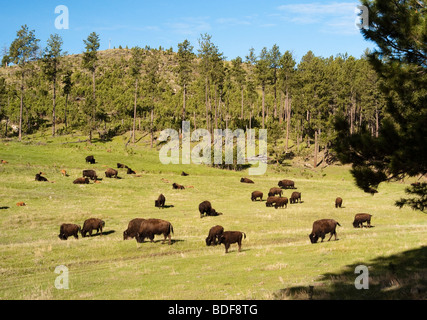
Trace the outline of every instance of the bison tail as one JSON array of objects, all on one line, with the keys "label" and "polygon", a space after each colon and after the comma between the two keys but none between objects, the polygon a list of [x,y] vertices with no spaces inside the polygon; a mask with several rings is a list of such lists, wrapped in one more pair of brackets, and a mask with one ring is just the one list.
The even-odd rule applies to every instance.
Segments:
[{"label": "bison tail", "polygon": [[341,226],[337,221],[337,225],[341,227]]},{"label": "bison tail", "polygon": [[246,239],[246,235],[243,231],[242,234],[244,235],[244,239]]},{"label": "bison tail", "polygon": [[174,232],[172,224],[169,224],[169,232],[173,234],[174,234]]}]

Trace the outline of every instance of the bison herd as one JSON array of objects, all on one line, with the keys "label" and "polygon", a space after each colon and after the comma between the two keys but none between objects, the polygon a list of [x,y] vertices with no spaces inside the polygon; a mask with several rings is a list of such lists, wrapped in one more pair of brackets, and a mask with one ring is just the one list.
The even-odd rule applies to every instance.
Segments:
[{"label": "bison herd", "polygon": [[[137,243],[143,243],[147,238],[152,243],[156,235],[164,237],[162,244],[168,240],[168,245],[172,244],[172,235],[174,231],[172,224],[168,221],[157,219],[151,219],[135,218],[128,223],[128,227],[123,233],[123,240],[136,239]],[[293,191],[289,199],[284,196],[284,190],[291,189],[296,189],[294,181],[288,180],[280,180],[277,187],[273,187],[268,191],[266,201],[266,207],[282,208],[286,209],[289,204],[303,204],[301,192]],[[209,230],[208,236],[205,240],[207,246],[214,246],[224,244],[226,254],[232,244],[237,244],[240,253],[242,245],[242,240],[246,238],[246,233],[239,231],[225,231],[223,226],[217,225]],[[91,238],[94,230],[101,235],[105,226],[105,222],[100,219],[92,218],[85,220],[82,227],[75,224],[62,224],[60,227],[60,233],[58,237],[62,240],[66,240],[70,237],[78,238],[79,233],[85,238],[88,233]],[[322,243],[328,233],[330,235],[328,242],[334,237],[337,241],[337,226],[341,226],[338,222],[332,219],[324,219],[313,222],[312,232],[308,235],[311,243],[317,243],[320,238]],[[213,217],[223,215],[214,209],[210,201],[207,200],[200,203],[198,207],[201,218],[209,216]],[[83,170],[83,176],[74,180],[73,184],[89,184],[91,180],[97,182],[98,178],[95,170]],[[353,228],[363,228],[365,222],[370,229],[372,215],[364,214],[356,214],[353,224]],[[154,204],[158,209],[165,208],[166,198],[163,194],[160,194]],[[264,201],[264,193],[260,191],[253,191],[251,194],[251,201]],[[119,171],[108,167],[105,173],[106,178],[113,178],[118,179]],[[127,174],[135,174],[134,170],[123,164],[117,163],[117,169],[127,169]],[[343,198],[337,197],[335,203],[335,208],[342,208]],[[172,183],[172,188],[178,190],[184,190],[185,187],[176,183]],[[36,175],[36,181],[47,181],[41,172]],[[241,178],[240,183],[253,184],[255,182],[247,178]],[[94,156],[87,156],[86,162],[92,164],[96,163]],[[188,176],[188,174],[183,172],[181,176]],[[162,179],[162,181],[170,183],[169,181]]]}]

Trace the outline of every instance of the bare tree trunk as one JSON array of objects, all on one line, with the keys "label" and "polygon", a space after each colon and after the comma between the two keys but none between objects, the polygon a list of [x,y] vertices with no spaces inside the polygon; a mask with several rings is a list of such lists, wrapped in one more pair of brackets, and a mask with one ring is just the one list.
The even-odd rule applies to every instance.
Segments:
[{"label": "bare tree trunk", "polygon": [[154,114],[154,109],[152,109],[151,112],[151,122],[150,126],[151,138],[151,143],[150,147],[153,148],[154,134],[153,130]]},{"label": "bare tree trunk", "polygon": [[289,143],[290,121],[291,121],[291,109],[292,99],[289,99],[289,97],[287,93],[285,104],[286,120],[286,147],[285,152],[288,153]]},{"label": "bare tree trunk", "polygon": [[243,121],[244,117],[244,88],[242,85],[241,92],[241,118]]},{"label": "bare tree trunk", "polygon": [[136,126],[136,121],[137,103],[138,85],[138,79],[136,79],[135,82],[135,87],[134,104],[134,109],[133,126],[133,134],[132,143],[135,144],[135,140]]},{"label": "bare tree trunk", "polygon": [[314,157],[314,168],[318,167],[317,166],[318,150],[318,133],[316,129],[315,134],[315,140]]},{"label": "bare tree trunk", "polygon": [[379,136],[379,113],[377,107],[375,111],[376,122],[375,135],[377,139]]},{"label": "bare tree trunk", "polygon": [[21,88],[20,105],[19,123],[19,140],[21,143],[22,139],[22,126],[23,108],[23,101],[24,83],[24,73],[22,73],[21,80]]},{"label": "bare tree trunk", "polygon": [[64,111],[64,118],[65,126],[66,130],[68,128],[67,117],[67,112],[68,100],[68,96],[69,96],[67,92],[66,97]]},{"label": "bare tree trunk", "polygon": [[53,83],[53,105],[52,122],[52,135],[54,138],[56,131],[56,78],[54,78]]},{"label": "bare tree trunk", "polygon": [[186,84],[184,84],[183,91],[183,108],[182,121],[185,121],[186,117]]}]

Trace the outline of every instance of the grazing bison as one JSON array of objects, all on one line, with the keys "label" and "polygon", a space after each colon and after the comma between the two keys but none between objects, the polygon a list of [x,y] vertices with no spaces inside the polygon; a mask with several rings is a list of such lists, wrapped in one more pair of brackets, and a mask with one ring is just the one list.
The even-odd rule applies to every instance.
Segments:
[{"label": "grazing bison", "polygon": [[92,180],[97,181],[97,175],[95,171],[93,170],[84,170],[83,173],[83,177],[87,177]]},{"label": "grazing bison", "polygon": [[254,184],[254,181],[251,180],[247,178],[241,178],[240,182],[243,183]]},{"label": "grazing bison", "polygon": [[336,208],[340,208],[342,207],[343,199],[339,197],[337,199],[336,197],[335,206]]},{"label": "grazing bison", "polygon": [[280,197],[268,197],[266,203],[266,207],[272,207]]},{"label": "grazing bison", "polygon": [[91,235],[92,237],[92,231],[95,230],[96,230],[98,234],[99,230],[101,235],[102,235],[103,228],[105,227],[105,222],[99,219],[93,218],[92,218],[85,221],[83,227],[81,231],[82,236],[85,237],[88,232],[90,237]]},{"label": "grazing bison", "polygon": [[137,243],[142,243],[145,238],[149,238],[152,243],[154,240],[154,236],[163,234],[164,237],[163,244],[168,236],[169,241],[169,245],[171,245],[171,233],[173,233],[173,227],[171,223],[167,221],[158,219],[147,219],[149,220],[142,221],[136,237]]},{"label": "grazing bison", "polygon": [[161,193],[156,201],[155,199],[155,207],[162,208],[164,208],[166,199],[164,195],[162,194]]},{"label": "grazing bison", "polygon": [[270,197],[278,195],[281,197],[282,197],[283,191],[281,188],[274,187],[269,190],[268,196]]},{"label": "grazing bison", "polygon": [[72,184],[89,184],[89,178],[85,177],[87,178],[78,178],[72,182],[74,183]]},{"label": "grazing bison", "polygon": [[86,160],[86,163],[95,164],[96,162],[94,156],[87,156],[85,160]]},{"label": "grazing bison", "polygon": [[353,224],[354,228],[362,228],[364,227],[363,223],[366,222],[367,222],[367,227],[370,228],[371,226],[371,221],[372,215],[363,213],[356,215]]},{"label": "grazing bison", "polygon": [[209,201],[205,201],[201,203],[200,202],[199,207],[200,217],[203,218],[205,213],[207,216],[211,215],[211,214],[213,211],[211,203]]},{"label": "grazing bison", "polygon": [[73,224],[62,224],[60,227],[60,234],[57,236],[62,240],[67,240],[68,238],[69,237],[74,236],[76,240],[77,238],[78,240],[78,233],[82,231],[81,230],[80,226]]},{"label": "grazing bison", "polygon": [[252,192],[251,196],[251,200],[254,201],[255,201],[259,198],[261,202],[263,199],[263,193],[259,191],[255,191],[253,192]]},{"label": "grazing bison", "polygon": [[297,192],[293,192],[290,198],[290,204],[301,203],[301,193]]},{"label": "grazing bison", "polygon": [[136,238],[136,237],[138,233],[142,222],[146,220],[145,219],[137,218],[135,219],[134,219],[129,222],[127,230],[126,229],[123,233],[123,239],[126,240],[134,238]]},{"label": "grazing bison", "polygon": [[35,177],[35,181],[42,182],[47,182],[48,180],[44,177],[42,175],[43,173],[41,172],[39,173],[37,173]]},{"label": "grazing bison", "polygon": [[131,169],[132,168],[127,167],[127,174],[129,175],[133,175],[137,173]]},{"label": "grazing bison", "polygon": [[280,207],[283,208],[283,207],[287,208],[288,200],[289,199],[285,197],[281,198],[279,197],[276,201],[274,206],[276,210],[277,209]]},{"label": "grazing bison", "polygon": [[288,180],[281,180],[283,181],[279,181],[278,186],[282,188],[283,189],[295,189],[295,185],[294,181]]},{"label": "grazing bison", "polygon": [[185,187],[176,183],[173,183],[173,189],[184,190],[185,188]]},{"label": "grazing bison", "polygon": [[241,252],[241,244],[243,236],[246,240],[246,234],[242,232],[238,231],[226,231],[220,236],[219,240],[219,244],[224,244],[226,249],[225,253],[228,253],[228,250],[231,244],[236,243],[237,243],[239,248],[239,252]]},{"label": "grazing bison", "polygon": [[208,236],[206,239],[206,245],[209,246],[213,245],[216,246],[220,238],[224,231],[224,229],[222,226],[218,225],[213,227],[212,227],[209,232]]},{"label": "grazing bison", "polygon": [[319,237],[321,238],[323,243],[326,234],[331,233],[331,235],[328,241],[330,241],[333,235],[334,237],[335,235],[335,241],[337,240],[337,236],[336,229],[337,225],[341,226],[337,221],[330,219],[322,219],[324,220],[319,220],[314,222],[312,232],[309,236],[311,243],[317,243]]},{"label": "grazing bison", "polygon": [[105,176],[108,178],[116,178],[117,180],[118,175],[118,171],[114,169],[110,168],[108,168],[105,172]]}]

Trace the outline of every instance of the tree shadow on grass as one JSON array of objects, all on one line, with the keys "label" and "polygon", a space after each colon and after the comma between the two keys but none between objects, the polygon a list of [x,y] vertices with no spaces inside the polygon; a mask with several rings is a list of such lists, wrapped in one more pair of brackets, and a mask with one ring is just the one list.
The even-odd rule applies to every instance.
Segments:
[{"label": "tree shadow on grass", "polygon": [[[318,284],[311,287],[304,287],[300,286],[283,289],[273,295],[278,299],[288,299],[303,300],[307,299],[320,300],[427,300],[427,246],[419,248],[407,251],[387,257],[378,257],[371,261],[356,263],[345,267],[345,270],[339,273],[329,273],[323,274]],[[361,265],[368,267],[369,273],[369,289],[357,290],[355,286],[356,278],[361,275],[355,273],[356,267]]]}]

